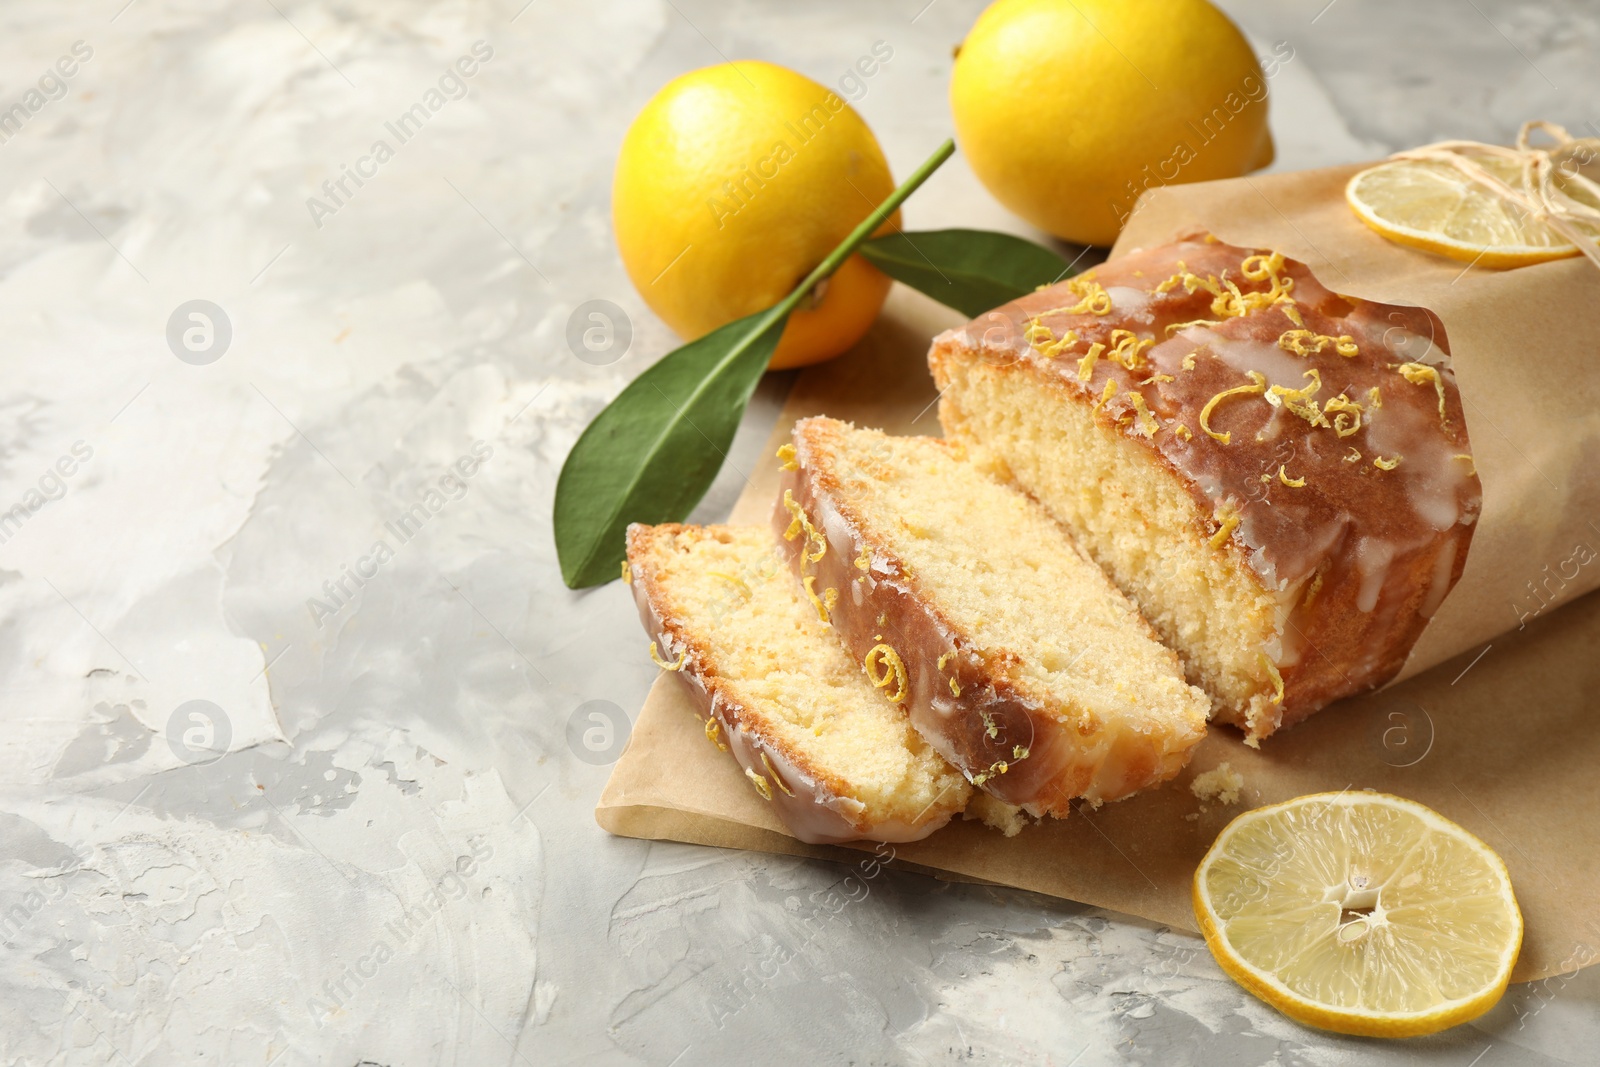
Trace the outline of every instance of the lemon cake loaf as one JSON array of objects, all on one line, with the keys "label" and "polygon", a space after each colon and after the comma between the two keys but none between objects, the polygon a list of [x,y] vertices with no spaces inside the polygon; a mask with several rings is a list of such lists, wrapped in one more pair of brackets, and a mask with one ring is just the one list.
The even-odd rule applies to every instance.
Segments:
[{"label": "lemon cake loaf", "polygon": [[754,788],[798,839],[815,844],[863,839],[902,843],[926,837],[964,809],[973,790],[910,726],[906,715],[869,682],[860,664],[847,656],[789,575],[764,526],[634,525],[628,527],[626,575],[651,642],[650,655],[665,669],[678,673],[694,695],[708,741],[732,755]]},{"label": "lemon cake loaf", "polygon": [[1391,680],[1462,570],[1482,499],[1443,325],[1427,310],[1345,298],[1322,286],[1303,263],[1196,234],[1169,245],[1123,255],[1084,275],[1030,294],[935,339],[930,355],[945,433],[1042,503],[1126,592],[1185,663],[1189,679],[1214,697],[1213,718],[1242,726],[1251,743],[1337,699]]},{"label": "lemon cake loaf", "polygon": [[934,438],[892,436],[823,417],[797,422],[785,459],[775,527],[814,620],[831,623],[842,643],[934,747],[984,791],[1035,816],[1067,814],[1073,798],[1096,803],[1124,796],[1177,774],[1204,733],[1208,700],[1183,680],[1181,665],[1127,600],[1038,504],[963,460],[960,449]]}]

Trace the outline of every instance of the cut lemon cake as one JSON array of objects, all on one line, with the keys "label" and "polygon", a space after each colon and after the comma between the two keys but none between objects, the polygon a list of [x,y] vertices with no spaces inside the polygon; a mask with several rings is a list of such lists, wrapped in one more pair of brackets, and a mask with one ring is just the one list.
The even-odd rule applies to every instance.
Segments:
[{"label": "cut lemon cake", "polygon": [[1275,253],[1234,247],[1199,234],[1174,244],[1121,256],[1086,274],[1029,295],[935,339],[930,355],[945,433],[1042,503],[1132,599],[1215,701],[1214,717],[1243,727],[1251,743],[1339,698],[1392,679],[1462,570],[1482,498],[1442,323],[1427,310],[1344,298],[1321,285],[1306,266]]},{"label": "cut lemon cake", "polygon": [[1184,682],[1180,664],[1125,598],[1037,504],[963,460],[959,450],[938,439],[890,436],[823,417],[797,422],[786,459],[774,522],[814,619],[828,622],[875,683],[909,711],[912,724],[950,761],[986,792],[1033,815],[1065,815],[1074,797],[1094,802],[1119,798],[1175,775],[1203,734],[1208,700]]},{"label": "cut lemon cake", "polygon": [[906,715],[869,682],[859,663],[846,655],[783,566],[765,527],[634,525],[628,527],[625,571],[650,640],[650,655],[665,669],[679,673],[695,696],[708,741],[734,756],[753,787],[798,839],[816,844],[861,839],[901,842],[927,837],[965,807],[972,789],[909,725]]}]

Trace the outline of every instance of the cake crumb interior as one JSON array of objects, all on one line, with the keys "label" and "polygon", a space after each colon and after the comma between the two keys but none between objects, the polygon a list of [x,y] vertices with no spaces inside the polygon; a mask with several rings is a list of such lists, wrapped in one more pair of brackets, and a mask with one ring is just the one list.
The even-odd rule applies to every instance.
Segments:
[{"label": "cake crumb interior", "polygon": [[911,567],[911,584],[953,627],[988,653],[992,664],[1054,714],[1067,721],[1083,715],[1161,730],[1205,713],[1205,698],[1184,682],[1177,658],[1160,644],[1135,609],[1093,562],[1082,556],[1059,525],[1033,501],[966,462],[944,442],[923,437],[895,437],[826,420],[813,420],[801,429],[811,451],[839,482],[862,526],[887,539],[887,549]]},{"label": "cake crumb interior", "polygon": [[1088,403],[1067,402],[1033,376],[987,365],[974,354],[955,349],[935,353],[943,391],[939,416],[948,436],[965,445],[996,474],[1024,488],[1069,529],[1080,545],[1137,605],[1162,638],[1181,657],[1189,680],[1214,696],[1221,718],[1253,726],[1260,717],[1273,715],[1273,687],[1261,654],[1275,648],[1279,638],[1276,598],[1244,572],[1235,554],[1211,546],[1195,500],[1149,450],[1098,424]]}]

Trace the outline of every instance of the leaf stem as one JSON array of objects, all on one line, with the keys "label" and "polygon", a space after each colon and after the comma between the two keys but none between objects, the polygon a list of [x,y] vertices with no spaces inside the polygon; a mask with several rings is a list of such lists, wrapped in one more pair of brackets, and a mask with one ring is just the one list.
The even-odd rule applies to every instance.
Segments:
[{"label": "leaf stem", "polygon": [[836,271],[906,199],[922,185],[955,151],[954,139],[948,139],[849,234],[787,297],[768,312],[772,318],[789,315],[813,287]]}]

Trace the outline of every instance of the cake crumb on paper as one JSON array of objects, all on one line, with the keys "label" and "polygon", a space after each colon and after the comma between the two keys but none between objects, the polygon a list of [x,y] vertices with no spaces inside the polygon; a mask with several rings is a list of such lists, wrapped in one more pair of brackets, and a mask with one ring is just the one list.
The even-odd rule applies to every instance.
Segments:
[{"label": "cake crumb on paper", "polygon": [[1191,782],[1190,791],[1196,797],[1202,800],[1214,800],[1225,805],[1238,803],[1244,783],[1243,777],[1232,769],[1230,763],[1224,761],[1211,770],[1198,775]]},{"label": "cake crumb on paper", "polygon": [[967,820],[980,820],[987,826],[1000,832],[1007,838],[1016,836],[1029,822],[1027,815],[1020,807],[1008,804],[980,791],[974,794],[962,816]]}]

